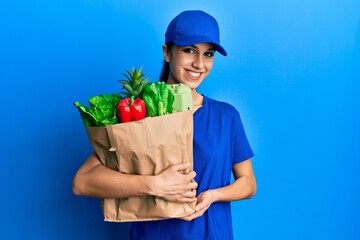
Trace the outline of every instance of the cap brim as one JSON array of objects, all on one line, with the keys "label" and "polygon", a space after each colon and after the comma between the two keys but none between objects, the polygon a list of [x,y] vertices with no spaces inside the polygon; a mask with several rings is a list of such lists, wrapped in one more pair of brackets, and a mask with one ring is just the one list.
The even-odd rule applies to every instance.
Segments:
[{"label": "cap brim", "polygon": [[221,45],[215,44],[216,46],[216,51],[217,51],[224,56],[227,56],[227,52],[226,51]]},{"label": "cap brim", "polygon": [[227,52],[226,51],[220,44],[216,43],[211,40],[205,38],[201,38],[197,37],[196,38],[176,39],[173,40],[174,44],[182,47],[189,46],[201,43],[211,43],[215,45],[215,50],[217,51],[224,56],[227,56]]}]

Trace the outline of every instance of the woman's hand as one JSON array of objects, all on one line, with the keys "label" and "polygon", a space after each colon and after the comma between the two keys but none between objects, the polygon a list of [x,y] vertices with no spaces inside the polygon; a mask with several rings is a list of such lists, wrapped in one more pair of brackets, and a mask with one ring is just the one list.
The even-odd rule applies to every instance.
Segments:
[{"label": "woman's hand", "polygon": [[196,173],[192,171],[185,174],[181,172],[187,172],[190,166],[190,163],[186,163],[174,164],[169,167],[156,176],[150,184],[150,188],[155,196],[161,197],[168,201],[173,202],[192,202],[196,201],[196,192],[197,184],[194,180]]},{"label": "woman's hand", "polygon": [[195,213],[185,217],[181,218],[181,219],[190,221],[198,217],[202,216],[205,211],[209,208],[212,203],[217,202],[224,202],[235,201],[249,198],[253,197],[256,192],[256,183],[252,167],[251,158],[240,163],[233,165],[233,170],[235,181],[231,184],[221,188],[213,189],[202,192],[198,197],[198,201],[196,206]]},{"label": "woman's hand", "polygon": [[162,196],[163,199],[170,202],[181,202],[186,203],[195,202],[197,201],[196,194],[196,190],[192,189],[194,190],[188,190],[188,191],[175,194],[169,194]]},{"label": "woman's hand", "polygon": [[195,212],[192,214],[188,216],[181,218],[181,219],[185,220],[190,221],[194,219],[203,215],[203,214],[210,206],[215,200],[214,199],[214,195],[212,190],[208,190],[208,191],[203,192],[198,196],[198,200],[197,204],[195,208]]}]

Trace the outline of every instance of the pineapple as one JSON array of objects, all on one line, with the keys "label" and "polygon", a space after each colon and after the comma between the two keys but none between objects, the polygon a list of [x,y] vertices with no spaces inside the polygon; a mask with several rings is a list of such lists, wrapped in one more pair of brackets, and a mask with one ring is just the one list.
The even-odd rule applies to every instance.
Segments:
[{"label": "pineapple", "polygon": [[122,73],[122,75],[126,77],[126,79],[119,80],[123,87],[126,91],[121,92],[119,93],[124,95],[126,95],[125,96],[133,99],[138,97],[141,93],[143,89],[144,86],[148,83],[149,79],[150,78],[143,79],[144,75],[144,72],[142,72],[142,67],[138,70],[133,67],[131,71],[127,70],[126,69],[127,74]]},{"label": "pineapple", "polygon": [[125,90],[125,91],[119,93],[127,97],[123,99],[119,102],[117,109],[117,117],[119,121],[123,123],[133,121],[141,120],[145,118],[146,114],[146,106],[143,100],[139,98],[142,91],[144,87],[147,83],[149,79],[143,79],[144,75],[142,71],[142,67],[138,70],[133,67],[131,71],[126,70],[127,74],[122,74],[126,79],[119,80]]}]

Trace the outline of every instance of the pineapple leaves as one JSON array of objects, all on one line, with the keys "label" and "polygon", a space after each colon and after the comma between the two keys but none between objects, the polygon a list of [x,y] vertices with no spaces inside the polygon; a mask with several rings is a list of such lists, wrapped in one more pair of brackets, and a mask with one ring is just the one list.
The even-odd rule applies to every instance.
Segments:
[{"label": "pineapple leaves", "polygon": [[122,84],[122,85],[125,92],[121,92],[120,94],[130,97],[132,96],[136,98],[140,95],[144,87],[148,82],[149,78],[144,79],[144,73],[141,66],[139,70],[138,70],[133,67],[131,70],[132,71],[125,69],[126,73],[122,73],[122,74],[126,79],[117,80]]}]

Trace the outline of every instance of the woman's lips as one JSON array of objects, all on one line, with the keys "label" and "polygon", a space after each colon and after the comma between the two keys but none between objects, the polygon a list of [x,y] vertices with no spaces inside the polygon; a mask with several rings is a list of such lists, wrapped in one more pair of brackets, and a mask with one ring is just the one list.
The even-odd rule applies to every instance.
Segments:
[{"label": "woman's lips", "polygon": [[194,80],[198,80],[200,78],[201,74],[200,72],[196,72],[187,70],[186,72],[190,79]]}]

